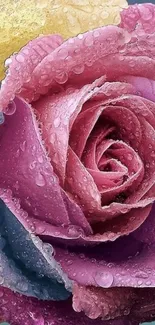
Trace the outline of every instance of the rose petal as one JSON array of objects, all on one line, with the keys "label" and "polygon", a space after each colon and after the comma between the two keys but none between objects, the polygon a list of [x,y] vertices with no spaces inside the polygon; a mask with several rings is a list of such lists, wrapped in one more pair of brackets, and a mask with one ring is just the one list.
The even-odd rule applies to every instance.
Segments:
[{"label": "rose petal", "polygon": [[67,154],[69,135],[72,125],[78,114],[81,110],[83,105],[93,94],[93,89],[101,83],[105,78],[101,78],[100,80],[96,80],[92,85],[85,86],[80,89],[76,89],[68,90],[57,95],[49,96],[45,97],[34,104],[35,109],[38,111],[38,117],[41,124],[41,129],[43,133],[43,137],[45,140],[52,162],[54,168],[56,173],[61,181],[62,185],[64,183],[66,164]]},{"label": "rose petal", "polygon": [[5,122],[0,129],[1,144],[0,151],[0,165],[1,175],[0,177],[1,187],[7,188],[11,188],[15,197],[20,198],[22,205],[26,211],[40,219],[55,224],[69,224],[69,219],[62,198],[58,181],[54,175],[52,167],[47,158],[45,150],[42,144],[36,120],[31,107],[22,100],[18,98],[15,99],[16,111],[13,115],[5,117]]},{"label": "rose petal", "polygon": [[74,287],[73,306],[76,311],[83,311],[91,318],[95,319],[101,315],[103,319],[107,319],[116,317],[118,315],[128,315],[127,318],[132,320],[132,322],[138,322],[149,321],[154,320],[155,314],[154,315],[155,297],[155,292],[154,288],[149,289],[129,288],[118,288],[106,289],[91,287],[86,287],[80,286],[76,284]]},{"label": "rose petal", "polygon": [[[1,223],[0,230],[1,230],[0,237],[0,257],[1,261],[0,272],[0,284],[24,295],[37,297],[41,299],[58,300],[63,300],[68,298],[70,294],[65,288],[64,285],[71,290],[71,282],[61,269],[59,264],[55,260],[53,255],[54,251],[52,245],[45,244],[38,238],[27,231],[17,219],[12,210],[16,210],[12,200],[12,209],[8,209],[4,203],[0,199],[0,219]],[[6,193],[0,195],[5,201],[9,202],[9,196],[6,200]],[[20,210],[21,214],[24,211]]]},{"label": "rose petal", "polygon": [[150,244],[155,243],[155,225],[154,227],[155,219],[155,205],[154,203],[151,211],[148,217],[145,221],[141,226],[141,227],[134,231],[132,235],[138,240],[139,240],[145,243]]},{"label": "rose petal", "polygon": [[146,244],[136,240],[131,234],[130,236],[122,238],[115,242],[109,243],[95,247],[91,247],[91,250],[82,248],[75,251],[73,249],[66,251],[64,256],[64,250],[56,247],[56,253],[55,258],[61,265],[64,271],[68,274],[69,278],[77,282],[78,284],[86,286],[92,286],[105,288],[120,287],[127,287],[150,288],[155,286],[155,274],[154,270],[155,266],[155,245],[146,246]]},{"label": "rose petal", "polygon": [[144,163],[145,174],[143,179],[142,184],[136,191],[137,192],[132,194],[127,200],[128,204],[130,202],[134,202],[139,199],[144,198],[154,197],[155,189],[155,161],[154,157],[155,149],[155,129],[143,118],[142,120],[141,118],[142,132],[142,143],[140,147],[139,148],[139,154],[141,158]]},{"label": "rose petal", "polygon": [[[103,75],[107,76],[108,80],[124,75],[132,75],[146,77],[154,79],[155,78],[152,73],[155,64],[154,59],[154,34],[153,36],[154,29],[148,25],[147,17],[144,13],[146,9],[152,18],[154,15],[154,6],[147,7],[139,5],[123,11],[122,16],[122,23],[120,24],[123,28],[112,26],[103,27],[86,33],[70,40],[68,40],[44,58],[34,71],[33,88],[37,89],[37,93],[40,94],[40,91],[45,84],[45,82],[48,89],[59,83],[65,83],[69,80],[73,85],[73,82],[82,84],[89,83]],[[1,91],[0,98],[0,105],[2,109],[6,107],[12,95],[7,94],[7,101],[5,101],[3,105],[4,97]],[[132,16],[132,25],[130,22],[130,13]],[[91,42],[91,51],[88,50],[89,48]],[[144,15],[146,18],[145,22]]]},{"label": "rose petal", "polygon": [[68,153],[67,165],[66,170],[66,182],[65,187],[67,191],[68,191],[74,195],[75,200],[79,201],[79,202],[87,212],[91,210],[95,211],[97,209],[98,211],[98,209],[101,204],[101,199],[100,194],[92,177],[87,171],[77,156],[71,148],[69,148]]},{"label": "rose petal", "polygon": [[[143,3],[145,4],[140,4],[138,5],[130,6],[126,9],[121,12],[121,22],[120,26],[128,30],[129,31],[134,31],[136,27],[139,31],[144,31],[151,34],[154,32],[155,32],[155,27],[152,20],[155,14],[155,8],[153,4],[149,3]],[[137,21],[139,21],[138,27],[137,25]]]},{"label": "rose petal", "polygon": [[130,76],[124,76],[118,80],[129,83],[134,86],[137,90],[139,93],[140,91],[141,96],[149,100],[151,100],[155,102],[155,81],[147,78],[142,77]]},{"label": "rose petal", "polygon": [[92,287],[86,287],[74,284],[73,291],[73,307],[75,311],[79,312],[84,311],[87,316],[92,319],[96,319],[101,316],[103,320],[112,319],[129,314],[130,314],[131,308],[134,304],[136,299],[136,296],[133,288],[119,288],[107,289]]},{"label": "rose petal", "polygon": [[139,96],[129,95],[130,96],[125,96],[119,97],[115,99],[110,101],[111,100],[107,101],[110,102],[113,106],[113,102],[116,105],[122,106],[123,109],[126,108],[135,114],[140,123],[140,117],[143,118],[145,118],[147,122],[155,128],[155,103],[148,100]]},{"label": "rose petal", "polygon": [[[47,82],[51,88],[58,79],[61,72],[65,75],[65,82],[68,81],[80,83],[84,84],[92,81],[104,74],[110,79],[116,76],[127,74],[153,78],[152,73],[154,66],[154,61],[150,58],[155,56],[152,44],[153,40],[153,36],[149,44],[148,35],[142,32],[146,29],[141,16],[140,15],[134,18],[134,32],[129,33],[124,29],[120,29],[117,27],[110,26],[91,31],[70,41],[70,40],[62,44],[59,49],[54,51],[51,55],[47,56],[37,67],[35,72],[36,76],[35,80],[37,81],[40,76],[46,71],[47,75]],[[88,38],[92,45],[93,45],[91,51],[88,51],[87,40]],[[135,6],[132,11],[141,10],[141,6]],[[122,19],[128,15],[128,9],[122,15]],[[53,66],[53,70],[48,69],[49,62]],[[66,56],[62,58],[61,55],[61,51],[65,52]],[[147,29],[147,32],[152,33],[153,29]],[[141,40],[143,37],[143,46],[141,46]],[[142,7],[142,11],[145,12],[145,7]],[[153,14],[153,6],[152,4],[151,9]],[[140,28],[136,26],[140,24]],[[82,57],[79,53],[83,53]],[[71,74],[72,71],[75,77]],[[138,34],[139,29],[141,33]]]},{"label": "rose petal", "polygon": [[[21,205],[30,215],[27,215],[28,223],[28,229],[33,229],[33,232],[39,234],[39,229],[41,233],[44,232],[44,223],[48,223],[52,226],[58,227],[57,231],[61,232],[62,226],[76,225],[79,226],[81,219],[81,227],[87,228],[87,233],[91,233],[91,229],[82,212],[66,195],[67,204],[74,206],[74,213],[78,215],[78,220],[77,222],[74,216],[74,225],[72,224],[73,215],[69,221],[69,217],[68,212],[66,208],[66,204],[63,200],[62,194],[58,180],[53,172],[53,169],[42,143],[36,120],[31,107],[22,100],[16,97],[16,112],[12,115],[6,116],[4,124],[0,126],[1,142],[0,153],[1,157],[0,161],[1,177],[0,175],[1,186],[7,189],[11,189],[13,193],[13,196],[20,199]],[[34,229],[34,219],[38,220],[40,224],[38,229]],[[24,223],[26,222],[24,221],[21,215],[20,220]],[[15,136],[12,138],[12,132]]]},{"label": "rose petal", "polygon": [[82,157],[82,161],[83,163],[86,167],[94,170],[98,170],[97,164],[98,164],[97,154],[96,149],[101,140],[106,138],[111,133],[115,130],[115,127],[112,127],[107,126],[103,127],[99,127],[92,131],[86,144],[86,150],[84,150]]},{"label": "rose petal", "polygon": [[[1,107],[6,107],[9,103],[10,99],[13,99],[16,93],[21,92],[21,97],[24,93],[24,99],[32,100],[36,91],[33,84],[33,72],[35,68],[43,59],[45,57],[61,44],[63,41],[62,37],[58,35],[51,35],[47,36],[42,36],[30,41],[27,45],[22,48],[20,52],[12,56],[9,60],[11,60],[9,68],[9,73],[7,74],[4,82],[2,82],[1,93]],[[20,91],[22,86],[22,92]]]},{"label": "rose petal", "polygon": [[[95,321],[91,320],[82,313],[76,313],[72,308],[72,303],[70,299],[64,302],[54,302],[40,301],[36,299],[32,298],[25,297],[11,291],[11,290],[0,287],[1,306],[0,307],[0,321],[7,321],[11,323],[11,325],[43,325],[47,324],[68,325],[79,325],[79,323],[82,325],[93,325]],[[124,318],[118,322],[117,320],[108,321],[96,320],[96,325],[132,325],[134,324],[125,318]],[[138,325],[137,323],[133,325]]]}]

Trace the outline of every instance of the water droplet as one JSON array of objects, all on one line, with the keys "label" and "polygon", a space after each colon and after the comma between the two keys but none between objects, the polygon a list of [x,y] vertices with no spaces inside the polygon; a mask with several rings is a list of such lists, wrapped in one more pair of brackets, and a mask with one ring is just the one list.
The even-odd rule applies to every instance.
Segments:
[{"label": "water droplet", "polygon": [[68,232],[69,236],[74,237],[78,237],[80,233],[80,228],[78,229],[76,229],[76,226],[69,226],[68,228]]},{"label": "water droplet", "polygon": [[135,276],[137,278],[147,279],[148,278],[148,274],[146,272],[142,271],[138,271],[132,276]]},{"label": "water droplet", "polygon": [[142,280],[138,280],[138,285],[142,285],[143,284]]},{"label": "water droplet", "polygon": [[52,257],[54,250],[52,246],[50,244],[46,243],[43,245],[45,251],[48,255]]},{"label": "water droplet", "polygon": [[73,263],[73,261],[72,260],[68,260],[67,263],[67,265],[72,265]]},{"label": "water droplet", "polygon": [[60,123],[61,121],[59,117],[58,117],[54,120],[53,124],[54,122],[54,125],[56,128],[60,126]]},{"label": "water droplet", "polygon": [[112,286],[110,285],[112,285],[114,280],[113,276],[110,272],[106,271],[108,272],[97,272],[94,277],[95,280],[98,285],[104,288],[108,288]]},{"label": "water droplet", "polygon": [[146,285],[149,286],[151,285],[151,281],[146,281]]},{"label": "water droplet", "polygon": [[110,268],[114,266],[114,264],[113,263],[109,263],[106,265]]},{"label": "water droplet", "polygon": [[16,105],[14,101],[13,101],[12,102],[11,101],[5,109],[4,112],[6,115],[13,115],[15,113],[16,109]]},{"label": "water droplet", "polygon": [[43,161],[44,161],[42,156],[39,156],[38,159],[39,163],[43,163]]},{"label": "water droplet", "polygon": [[32,171],[36,166],[36,161],[35,161],[31,163],[30,164],[29,166],[30,168]]},{"label": "water droplet", "polygon": [[16,57],[16,59],[19,63],[23,63],[25,60],[24,56],[22,54],[18,54]]},{"label": "water droplet", "polygon": [[40,187],[46,186],[44,185],[46,184],[44,176],[40,173],[36,176],[36,185],[38,185]]},{"label": "water droplet", "polygon": [[0,275],[0,284],[1,286],[4,282],[4,279],[2,275]]},{"label": "water droplet", "polygon": [[95,38],[97,38],[101,35],[100,34],[99,30],[94,30],[94,32],[93,33]]},{"label": "water droplet", "polygon": [[82,64],[81,65],[77,65],[71,70],[76,74],[81,74],[84,70],[84,65]]},{"label": "water droplet", "polygon": [[5,60],[5,67],[9,67],[9,66],[12,62],[12,60],[13,59],[9,58]]},{"label": "water droplet", "polygon": [[134,66],[135,68],[135,62],[134,61],[130,61],[129,64],[129,66],[133,68]]},{"label": "water droplet", "polygon": [[66,82],[68,79],[68,74],[66,72],[60,71],[61,72],[57,72],[54,78],[57,83],[62,84],[66,83]]},{"label": "water droplet", "polygon": [[93,46],[94,42],[92,35],[91,33],[90,35],[88,34],[85,39],[84,42],[86,46]]},{"label": "water droplet", "polygon": [[[29,227],[31,232],[34,233],[35,233],[36,229],[35,225],[34,224],[30,224],[30,226]],[[29,221],[29,220],[28,219],[28,221]]]},{"label": "water droplet", "polygon": [[85,255],[82,253],[80,255],[79,253],[79,257],[82,259],[85,259]]},{"label": "water droplet", "polygon": [[83,39],[83,34],[79,34],[77,37],[80,39]]},{"label": "water droplet", "polygon": [[26,292],[28,289],[28,284],[24,282],[17,282],[16,287],[20,290],[24,292]]},{"label": "water droplet", "polygon": [[129,161],[132,161],[133,157],[130,153],[129,155],[128,153],[127,158]]},{"label": "water droplet", "polygon": [[26,145],[26,141],[24,141],[24,142],[20,144],[20,148],[24,153]]},{"label": "water droplet", "polygon": [[5,119],[4,120],[4,115],[1,111],[0,114],[0,125],[4,123]]}]

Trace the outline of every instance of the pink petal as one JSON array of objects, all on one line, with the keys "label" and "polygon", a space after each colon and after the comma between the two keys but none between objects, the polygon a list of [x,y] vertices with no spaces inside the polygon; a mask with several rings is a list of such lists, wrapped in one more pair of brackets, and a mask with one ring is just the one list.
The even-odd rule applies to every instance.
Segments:
[{"label": "pink petal", "polygon": [[[92,102],[90,107],[86,110],[82,111],[78,116],[73,125],[70,136],[70,145],[73,150],[77,155],[80,159],[81,157],[84,149],[89,136],[100,116],[103,110],[102,103],[100,103],[96,105]],[[108,132],[104,131],[105,135],[103,136],[106,136]],[[80,133],[79,131],[80,128]]]},{"label": "pink petal", "polygon": [[77,199],[80,204],[87,212],[91,210],[95,211],[97,209],[98,211],[98,209],[101,204],[101,200],[99,192],[93,179],[72,149],[70,148],[69,147],[68,154],[67,164],[66,171],[66,182],[65,186],[68,191],[74,195],[75,200]]},{"label": "pink petal", "polygon": [[[84,231],[90,234],[92,233],[91,229],[82,211],[66,194],[62,192],[57,178],[53,172],[53,169],[42,143],[36,120],[31,107],[22,100],[18,98],[15,98],[16,110],[13,115],[6,115],[5,122],[0,128],[1,145],[0,148],[0,171],[1,169],[0,177],[1,187],[12,190],[13,197],[19,198],[21,206],[26,212],[25,221],[23,219],[22,223],[28,220],[28,223],[33,224],[31,227],[36,234],[46,232],[46,227],[51,230],[51,236],[58,232],[61,233],[62,228],[62,224],[67,227],[72,225],[73,226],[84,227]],[[19,210],[19,214],[11,210],[15,215],[22,219],[23,212],[22,214]],[[70,237],[67,229],[65,229],[66,236]],[[8,202],[12,202],[11,196]],[[42,225],[40,226],[40,220],[42,221]],[[77,214],[79,218],[75,218]],[[38,229],[34,229],[36,225]],[[46,226],[49,222],[49,227]]]},{"label": "pink petal", "polygon": [[144,167],[145,171],[144,177],[142,183],[134,194],[129,197],[127,201],[130,202],[135,202],[140,199],[144,197],[147,198],[151,197],[153,198],[155,194],[155,154],[155,129],[143,118],[142,120],[141,118],[142,132],[142,143],[140,147],[139,148],[139,154],[141,158],[144,163]]},{"label": "pink petal", "polygon": [[[10,100],[14,99],[15,94],[20,92],[22,97],[24,93],[24,98],[29,101],[32,100],[37,88],[34,87],[33,80],[33,72],[35,68],[43,59],[63,42],[62,37],[58,35],[50,35],[46,36],[42,36],[35,39],[31,41],[25,46],[21,49],[19,53],[16,54],[11,57],[11,62],[9,65],[8,73],[6,76],[5,80],[2,84],[0,95],[0,102],[1,108],[5,108],[9,104]],[[21,90],[22,87],[22,92]]]},{"label": "pink petal", "polygon": [[[149,25],[148,17],[150,16],[152,22],[154,15],[154,5],[136,5],[122,11],[122,18],[121,27],[113,26],[107,26],[91,31],[68,40],[61,45],[61,41],[57,42],[58,48],[48,55],[45,54],[45,58],[37,65],[33,71],[33,87],[37,92],[37,97],[42,91],[42,87],[47,87],[47,91],[51,88],[58,84],[63,84],[67,82],[71,84],[84,84],[89,83],[102,76],[106,75],[108,81],[124,75],[131,75],[155,79],[153,73],[155,65],[154,58],[155,53],[154,46],[154,28],[152,24]],[[23,84],[20,82],[19,86],[14,88],[13,83],[10,76],[10,95],[8,92],[8,82],[6,87],[3,85],[0,96],[0,104],[1,108],[5,108],[18,89],[22,88]],[[7,97],[4,96],[7,90]],[[91,42],[91,52],[89,48]],[[145,9],[148,12],[145,14]]]},{"label": "pink petal", "polygon": [[92,132],[87,141],[86,147],[86,151],[85,149],[82,156],[82,161],[84,165],[88,168],[95,170],[98,170],[97,164],[98,164],[97,150],[97,146],[100,142],[101,140],[105,138],[111,133],[115,130],[115,127],[112,127],[105,126],[98,128]]},{"label": "pink petal", "polygon": [[133,113],[135,114],[138,119],[138,121],[140,117],[145,118],[147,122],[155,128],[155,103],[148,100],[139,96],[129,95],[129,96],[124,97],[126,96],[118,97],[115,101],[111,100],[113,101],[109,101],[113,106],[113,102],[116,105],[122,106],[122,110],[126,108]]},{"label": "pink petal", "polygon": [[53,166],[56,173],[61,181],[62,185],[64,183],[66,164],[68,146],[69,134],[70,130],[75,119],[78,114],[82,108],[83,104],[93,95],[93,89],[101,82],[99,80],[90,85],[85,86],[80,89],[76,89],[68,90],[57,95],[47,96],[35,103],[34,106],[38,113],[39,120],[41,124],[41,129],[43,133],[43,138],[45,139],[46,145],[48,149],[49,155],[51,157]]},{"label": "pink petal", "polygon": [[112,288],[119,287],[123,290],[124,287],[139,288],[152,288],[155,284],[155,275],[154,271],[155,265],[155,261],[154,257],[155,251],[155,245],[149,246],[137,241],[132,237],[125,237],[113,243],[109,243],[87,249],[79,249],[76,253],[71,250],[67,250],[64,255],[64,249],[56,248],[56,253],[55,257],[58,263],[59,262],[69,278],[73,280],[80,285],[87,287],[90,286],[97,288],[104,288],[105,292]]},{"label": "pink petal", "polygon": [[105,82],[103,86],[101,86],[96,94],[94,94],[93,99],[94,100],[96,101],[101,100],[105,100],[112,99],[125,95],[135,95],[138,93],[136,88],[135,86],[131,84],[126,82],[126,79],[124,83],[122,79],[123,78],[117,78],[122,81],[110,82]]},{"label": "pink petal", "polygon": [[59,224],[69,224],[69,220],[61,194],[58,181],[53,172],[52,166],[47,158],[46,153],[41,140],[36,120],[31,107],[22,100],[18,98],[15,99],[16,111],[12,116],[7,115],[4,124],[0,127],[1,139],[0,156],[1,154],[0,165],[1,174],[0,179],[1,187],[5,188],[9,188],[13,191],[13,195],[21,200],[22,207],[31,215],[33,215],[40,219],[56,225]]},{"label": "pink petal", "polygon": [[125,82],[129,83],[134,86],[141,95],[142,97],[146,97],[145,98],[155,102],[155,81],[147,78],[134,76],[127,75],[129,76],[124,76],[121,78],[119,78],[119,80]]},{"label": "pink petal", "polygon": [[[90,82],[103,75],[106,75],[108,79],[114,78],[118,76],[127,74],[145,77],[149,77],[153,78],[152,71],[154,71],[154,59],[153,35],[151,35],[154,29],[147,28],[147,31],[151,40],[149,44],[148,34],[145,34],[146,29],[146,25],[140,15],[136,16],[135,17],[133,12],[132,17],[134,28],[134,32],[131,33],[118,27],[109,26],[94,30],[67,41],[64,43],[56,50],[51,55],[47,56],[35,70],[35,79],[36,85],[39,77],[46,72],[47,76],[46,82],[51,88],[56,82],[65,83],[67,82],[84,84]],[[130,10],[125,10],[122,14],[122,21],[125,20],[129,13],[130,18]],[[144,11],[142,6],[133,6],[133,11],[140,10]],[[88,50],[87,39],[92,43],[91,51]],[[151,7],[150,15],[154,14],[153,4]],[[39,84],[41,89],[43,82]],[[125,28],[129,26],[124,24]],[[50,69],[51,65],[53,69]]]},{"label": "pink petal", "polygon": [[[143,31],[149,34],[153,34],[155,31],[155,27],[153,21],[153,19],[155,15],[155,8],[153,4],[149,3],[145,3],[143,4],[137,4],[133,6],[130,6],[126,9],[121,12],[121,22],[120,26],[128,30],[129,32],[134,31],[136,27],[138,31],[142,33]],[[140,23],[138,24],[137,25],[137,20]]]},{"label": "pink petal", "polygon": [[[91,318],[95,319],[98,317],[102,316],[103,319],[109,319],[109,317],[113,318],[120,315],[127,315],[127,319],[131,319],[141,324],[143,322],[147,321],[151,321],[155,319],[154,308],[155,292],[153,288],[150,291],[150,288],[141,289],[137,288],[134,289],[130,288],[119,288],[105,289],[92,287],[88,287],[80,286],[76,284],[74,287],[73,306],[75,310],[79,312],[82,311]],[[121,325],[121,320],[118,318],[118,324]]]},{"label": "pink petal", "polygon": [[[75,312],[72,308],[72,303],[70,299],[64,302],[57,302],[41,301],[14,293],[11,290],[0,287],[0,295],[1,299],[0,312],[0,321],[8,322],[12,325],[40,325],[51,324],[62,325],[60,324],[67,325],[93,325],[93,321],[91,320],[83,314],[79,314]],[[95,325],[119,325],[113,321],[109,323],[105,322],[101,320],[97,320]],[[124,323],[123,321],[122,325],[126,325],[126,324],[130,325],[130,323]]]},{"label": "pink petal", "polygon": [[[96,319],[101,316],[103,320],[109,318],[107,319],[112,319],[129,314],[130,314],[132,308],[136,300],[136,295],[133,288],[117,288],[107,289],[92,287],[87,287],[74,284],[73,291],[73,307],[75,311],[79,312],[83,311],[90,319]],[[107,282],[108,284],[108,277]]]}]

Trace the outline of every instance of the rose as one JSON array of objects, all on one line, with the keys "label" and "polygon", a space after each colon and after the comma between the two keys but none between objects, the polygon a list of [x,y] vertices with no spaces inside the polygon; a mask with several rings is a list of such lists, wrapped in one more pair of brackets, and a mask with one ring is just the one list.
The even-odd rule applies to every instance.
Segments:
[{"label": "rose", "polygon": [[[35,39],[22,49],[8,61],[9,67],[6,77],[2,84],[0,95],[0,106],[5,115],[5,120],[0,129],[1,144],[0,148],[1,188],[1,198],[8,208],[3,211],[3,222],[2,235],[6,241],[2,240],[5,275],[1,282],[4,286],[27,295],[50,300],[64,299],[68,297],[68,290],[73,292],[73,306],[76,311],[84,311],[90,318],[107,320],[122,317],[121,323],[146,320],[154,317],[154,226],[152,205],[154,200],[155,168],[154,162],[155,146],[154,141],[155,137],[154,70],[154,5],[147,4],[132,6],[123,12],[120,27],[109,26],[97,29],[63,42],[60,36],[52,35]],[[56,313],[57,305],[52,303],[45,306],[50,311],[46,314],[44,306],[25,298],[28,305],[27,310],[31,311],[28,317],[38,320],[38,324],[53,318],[50,309]],[[8,276],[10,244],[14,253],[15,265],[11,266],[13,279]],[[17,303],[22,311],[23,305],[16,294],[13,299],[17,299]],[[1,289],[7,301],[11,292]],[[92,322],[84,318],[84,324]],[[23,264],[26,269],[20,274]],[[101,324],[97,319],[94,324]],[[28,276],[28,270],[33,271]]]}]

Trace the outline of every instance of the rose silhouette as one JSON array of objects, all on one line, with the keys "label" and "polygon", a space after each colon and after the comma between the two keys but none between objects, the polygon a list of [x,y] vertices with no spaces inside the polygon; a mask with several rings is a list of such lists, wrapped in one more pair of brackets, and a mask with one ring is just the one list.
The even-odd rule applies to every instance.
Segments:
[{"label": "rose silhouette", "polygon": [[[154,60],[155,6],[150,4],[131,6],[122,12],[120,26],[109,26],[96,29],[65,41],[58,35],[39,36],[6,61],[8,68],[6,77],[2,82],[0,93],[0,101],[2,125],[0,127],[0,172],[2,271],[0,278],[2,298],[5,302],[1,312],[5,320],[12,320],[13,324],[30,324],[44,325],[47,321],[59,323],[63,313],[63,324],[75,324],[83,321],[83,324],[137,324],[141,321],[155,318],[155,292],[153,288],[155,284],[154,259],[154,213],[153,204],[155,196],[155,85]],[[72,290],[73,296],[73,307],[76,312],[84,311],[89,318],[85,318],[82,314],[77,315],[70,308],[71,301],[57,303],[49,302],[44,303],[24,296],[29,296],[47,300],[66,300]],[[11,299],[16,302],[17,308],[16,314],[12,309],[8,312],[4,305]],[[22,298],[18,295],[3,287],[23,294]],[[27,314],[24,315],[25,304],[27,304]]]}]

